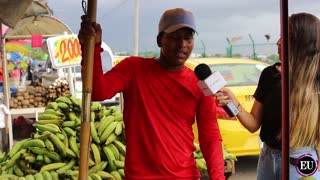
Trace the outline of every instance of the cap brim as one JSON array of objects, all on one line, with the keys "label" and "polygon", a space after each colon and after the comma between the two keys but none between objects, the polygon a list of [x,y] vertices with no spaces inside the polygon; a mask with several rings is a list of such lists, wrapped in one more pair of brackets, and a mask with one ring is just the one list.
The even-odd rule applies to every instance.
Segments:
[{"label": "cap brim", "polygon": [[171,33],[176,31],[182,28],[185,28],[186,27],[191,29],[195,32],[197,33],[194,27],[191,26],[187,24],[177,24],[172,26],[171,26],[164,30],[165,33]]}]

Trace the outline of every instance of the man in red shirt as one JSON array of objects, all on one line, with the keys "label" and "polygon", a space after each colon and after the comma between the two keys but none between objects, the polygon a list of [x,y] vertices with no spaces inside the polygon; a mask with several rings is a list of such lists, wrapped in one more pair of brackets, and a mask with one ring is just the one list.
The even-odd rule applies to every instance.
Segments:
[{"label": "man in red shirt", "polygon": [[119,92],[123,92],[124,100],[124,116],[126,143],[125,179],[132,180],[157,180],[197,180],[201,177],[193,153],[195,149],[192,127],[196,116],[198,128],[200,147],[207,164],[209,179],[224,180],[224,164],[220,134],[216,116],[216,109],[213,97],[205,96],[197,85],[198,80],[193,71],[187,68],[184,64],[192,52],[194,45],[194,36],[196,29],[193,14],[186,10],[178,8],[165,11],[160,20],[157,41],[160,50],[160,57],[156,58],[129,57],[123,60],[108,72],[103,73],[101,63],[101,28],[99,24],[91,24],[86,16],[82,17],[81,27],[78,35],[83,48],[85,46],[84,42],[88,35],[94,34],[96,43],[94,61],[92,100],[101,101],[112,97]]}]

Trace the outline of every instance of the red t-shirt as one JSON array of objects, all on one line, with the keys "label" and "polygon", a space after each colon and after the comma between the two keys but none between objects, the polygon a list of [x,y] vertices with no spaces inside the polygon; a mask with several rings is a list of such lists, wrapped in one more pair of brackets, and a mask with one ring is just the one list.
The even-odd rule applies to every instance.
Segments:
[{"label": "red t-shirt", "polygon": [[222,152],[221,137],[216,117],[216,109],[213,97],[204,96],[197,84],[198,80],[193,71],[185,67],[181,70],[177,72],[169,71],[163,68],[152,58],[130,57],[125,59],[118,64],[111,70],[103,74],[100,54],[102,49],[97,46],[95,52],[93,77],[92,100],[104,100],[112,97],[119,92],[123,92],[124,102],[124,116],[126,143],[125,178],[129,180],[159,179],[190,180],[200,179],[200,174],[193,155],[195,148],[192,127],[196,115],[198,128],[200,146],[208,167],[208,173],[211,179],[220,180],[224,179],[224,164]]}]

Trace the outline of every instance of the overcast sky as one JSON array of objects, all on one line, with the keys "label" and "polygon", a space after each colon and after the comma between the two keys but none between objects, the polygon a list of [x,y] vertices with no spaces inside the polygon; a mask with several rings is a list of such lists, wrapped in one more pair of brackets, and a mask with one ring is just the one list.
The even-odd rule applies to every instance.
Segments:
[{"label": "overcast sky", "polygon": [[[157,51],[158,49],[156,42],[156,38],[159,18],[166,9],[178,7],[184,8],[193,12],[196,19],[197,28],[199,34],[195,38],[195,51],[205,51],[209,54],[225,53],[225,50],[228,44],[226,38],[232,39],[232,37],[241,36],[241,39],[235,43],[235,45],[252,44],[249,33],[256,44],[271,43],[275,43],[279,37],[280,33],[280,0],[223,0],[219,1],[215,0],[140,0],[139,51]],[[134,14],[135,0],[98,0],[97,22],[101,23],[103,30],[103,40],[110,46],[113,51],[122,51],[133,52],[134,42]],[[47,0],[50,7],[54,12],[54,16],[60,19],[68,25],[75,34],[79,31],[80,17],[83,13],[81,4],[81,0]],[[320,17],[320,0],[289,0],[289,14],[303,11],[315,14]],[[264,34],[269,34],[271,38],[268,42]],[[272,51],[264,45],[266,51]]]}]

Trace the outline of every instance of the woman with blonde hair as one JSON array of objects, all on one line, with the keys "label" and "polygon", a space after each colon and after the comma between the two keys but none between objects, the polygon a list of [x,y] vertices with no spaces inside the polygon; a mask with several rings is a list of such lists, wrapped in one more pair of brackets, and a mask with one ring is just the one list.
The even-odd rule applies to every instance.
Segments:
[{"label": "woman with blonde hair", "polygon": [[[296,14],[292,14],[289,19],[289,60],[289,92],[290,96],[289,103],[289,110],[290,114],[289,121],[289,129],[290,163],[289,171],[290,179],[295,180],[305,176],[312,176],[316,179],[320,179],[320,174],[317,167],[318,160],[317,149],[320,139],[320,110],[320,95],[319,97],[320,88],[320,20],[314,15],[306,13],[298,13]],[[305,157],[314,159],[313,164],[309,165],[307,170],[303,172],[303,165],[300,160]]]}]

